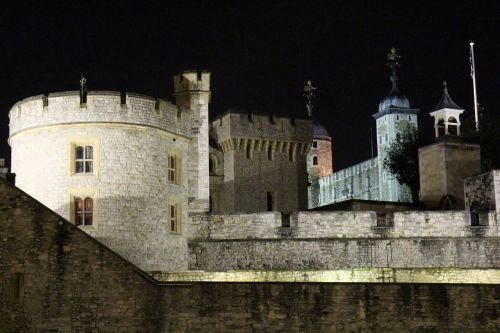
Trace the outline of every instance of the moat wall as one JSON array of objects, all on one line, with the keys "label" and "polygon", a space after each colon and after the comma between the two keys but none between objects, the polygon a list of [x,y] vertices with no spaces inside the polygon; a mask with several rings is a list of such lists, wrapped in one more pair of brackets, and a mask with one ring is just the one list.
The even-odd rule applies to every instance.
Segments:
[{"label": "moat wall", "polygon": [[500,328],[500,318],[498,314],[500,310],[500,285],[447,285],[425,284],[313,284],[291,283],[199,283],[189,287],[171,287],[163,289],[162,312],[165,316],[162,325],[163,331],[180,332],[497,332]]}]

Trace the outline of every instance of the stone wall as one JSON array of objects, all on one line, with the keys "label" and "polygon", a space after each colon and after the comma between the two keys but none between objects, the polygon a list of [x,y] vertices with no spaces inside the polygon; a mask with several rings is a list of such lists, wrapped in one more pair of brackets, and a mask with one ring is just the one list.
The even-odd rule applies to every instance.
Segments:
[{"label": "stone wall", "polygon": [[442,137],[434,144],[419,148],[420,196],[421,194],[421,202],[425,204],[427,208],[432,209],[439,208],[444,205],[443,197],[448,196],[453,197],[452,202],[451,209],[464,209],[464,179],[479,174],[481,170],[480,159],[480,145],[456,141],[458,139],[451,137]]},{"label": "stone wall", "polygon": [[350,268],[381,267],[426,267],[483,268],[500,267],[500,238],[399,238],[395,239],[337,238],[323,239],[278,239],[256,240],[233,240],[193,241],[189,242],[190,252],[190,269],[216,272],[230,270],[327,270]]},{"label": "stone wall", "polygon": [[[319,191],[318,206],[321,206],[349,199],[379,200],[379,174],[377,157],[335,172],[329,176],[318,178]],[[311,197],[309,208],[315,207]]]},{"label": "stone wall", "polygon": [[[161,278],[162,285],[105,246],[4,180],[0,179],[0,332],[250,332],[261,331],[274,332],[375,331],[398,332],[447,331],[495,332],[499,330],[500,286],[483,277],[491,277],[498,282],[498,271],[486,270],[479,276],[481,284],[396,284],[393,279],[400,280],[398,271],[387,269],[376,269],[376,274],[382,274],[381,284],[376,282],[368,269],[353,274],[371,278],[370,283],[317,283],[305,282],[307,277],[336,276],[350,277],[346,272],[283,272],[285,277],[300,273],[297,282],[277,282],[279,275],[272,271],[250,272],[246,275],[273,277],[275,283],[196,283],[196,275],[215,275],[202,272],[168,273],[172,276],[185,276],[191,279],[173,282]],[[443,269],[413,271],[406,278],[419,279],[427,274],[442,278],[444,283],[450,282],[449,278],[461,279],[479,273],[468,270],[463,274],[458,270]],[[485,247],[495,252],[494,245],[485,241]],[[466,246],[475,247],[475,239],[471,244]]]},{"label": "stone wall", "polygon": [[215,204],[221,208],[217,211],[228,213],[248,213],[264,211],[268,211],[268,192],[272,198],[271,211],[295,211],[307,208],[307,179],[306,158],[312,139],[312,122],[307,119],[295,119],[242,112],[230,110],[213,121],[210,127],[212,136],[224,154],[224,180],[222,190],[221,200]]},{"label": "stone wall", "polygon": [[89,91],[86,104],[80,104],[79,91],[66,92],[52,93],[47,96],[41,95],[30,97],[16,103],[9,112],[10,126],[10,135],[27,129],[62,124],[85,123],[122,123],[140,125],[161,129],[184,136],[189,136],[191,115],[187,109],[179,114],[176,106],[167,101],[148,96],[131,93],[125,93],[124,105],[120,92],[108,91]]},{"label": "stone wall", "polygon": [[157,321],[158,313],[157,301],[158,289],[154,281],[134,266],[59,216],[0,178],[0,300],[0,332],[131,332],[158,331]]},{"label": "stone wall", "polygon": [[188,233],[188,239],[221,239],[290,238],[314,239],[319,238],[401,238],[424,237],[430,238],[437,237],[470,237],[474,236],[491,237],[500,237],[500,225],[497,214],[493,211],[485,215],[483,227],[478,229],[471,226],[471,220],[470,213],[466,211],[418,211],[396,212],[382,217],[371,211],[341,211],[335,212],[311,211],[290,214],[289,218],[277,212],[246,214],[214,215],[199,216],[194,219]]},{"label": "stone wall", "polygon": [[[324,177],[329,176],[333,173],[332,160],[332,145],[331,138],[327,137],[318,137],[314,138],[312,147],[307,157],[308,173],[315,177]],[[315,156],[317,159],[317,164],[314,166],[313,159]]]},{"label": "stone wall", "polygon": [[474,209],[480,211],[485,211],[492,210],[500,213],[500,170],[494,170],[472,177],[466,178],[464,181],[465,203],[466,209],[470,210]]},{"label": "stone wall", "polygon": [[[143,269],[183,270],[187,268],[187,244],[183,234],[183,226],[188,222],[188,203],[189,137],[187,137],[191,116],[188,110],[177,114],[177,108],[160,102],[159,109],[155,109],[155,100],[128,94],[126,105],[120,105],[120,94],[90,92],[87,98],[87,108],[80,108],[78,95],[56,94],[48,96],[48,106],[43,106],[43,97],[17,103],[11,110],[11,131],[9,141],[12,148],[12,171],[17,174],[16,185],[68,220],[74,221],[74,197],[91,197],[94,201],[93,224],[81,228]],[[93,172],[85,173],[75,173],[75,150],[78,145],[94,147]],[[177,204],[180,227],[179,233],[170,233],[168,221],[168,204]],[[176,182],[169,182],[167,168],[169,155],[175,155],[178,169]]]},{"label": "stone wall", "polygon": [[500,302],[500,287],[496,285],[444,285],[422,284],[354,284],[248,283],[198,283],[188,287],[181,286],[164,290],[162,301],[165,317],[162,328],[174,332],[496,332],[500,330]]}]

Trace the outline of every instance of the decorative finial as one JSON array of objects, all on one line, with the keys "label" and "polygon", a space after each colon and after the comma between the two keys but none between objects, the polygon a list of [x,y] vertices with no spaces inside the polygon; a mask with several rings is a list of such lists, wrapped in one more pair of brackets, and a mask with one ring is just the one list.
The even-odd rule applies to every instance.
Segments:
[{"label": "decorative finial", "polygon": [[312,114],[313,106],[312,99],[316,96],[315,92],[316,88],[312,86],[312,83],[309,79],[304,87],[304,98],[305,96],[307,100],[307,104],[306,107],[308,111],[308,117],[311,118],[312,118]]},{"label": "decorative finial", "polygon": [[443,82],[443,88],[446,89],[447,89],[447,82],[445,79]]}]

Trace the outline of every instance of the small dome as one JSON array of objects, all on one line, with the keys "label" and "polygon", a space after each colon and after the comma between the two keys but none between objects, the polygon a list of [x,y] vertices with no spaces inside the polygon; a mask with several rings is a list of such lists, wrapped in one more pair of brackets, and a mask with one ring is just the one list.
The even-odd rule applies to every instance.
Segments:
[{"label": "small dome", "polygon": [[313,138],[330,138],[330,136],[328,132],[325,127],[317,123],[314,123],[313,128]]},{"label": "small dome", "polygon": [[409,99],[400,92],[398,88],[394,85],[390,92],[388,96],[387,96],[380,102],[379,107],[379,112],[383,111],[389,107],[406,108],[410,108],[410,103]]}]

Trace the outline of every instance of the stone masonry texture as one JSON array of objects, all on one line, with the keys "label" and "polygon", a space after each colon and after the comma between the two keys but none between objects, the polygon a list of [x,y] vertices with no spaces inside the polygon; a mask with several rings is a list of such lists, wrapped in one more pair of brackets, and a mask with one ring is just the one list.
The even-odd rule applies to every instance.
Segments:
[{"label": "stone masonry texture", "polygon": [[156,305],[158,294],[157,288],[151,279],[134,266],[56,214],[0,178],[0,332],[153,332],[157,330],[155,318],[158,312]]},{"label": "stone masonry texture", "polygon": [[498,285],[408,284],[270,283],[189,283],[161,285],[139,269],[20,190],[0,178],[0,300],[0,332],[194,332],[375,332],[497,332],[500,328],[500,290]]}]

